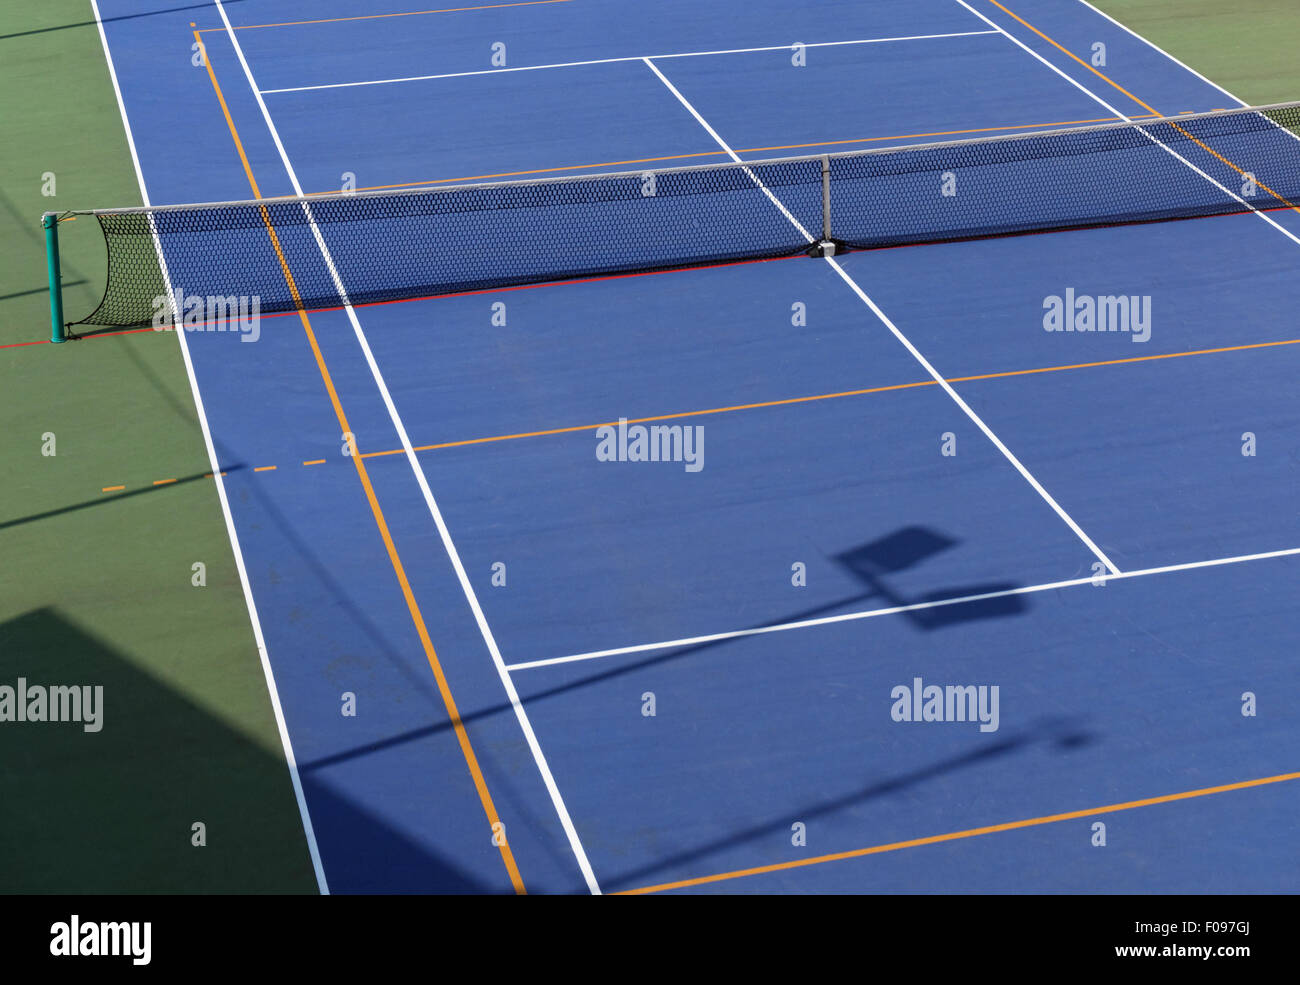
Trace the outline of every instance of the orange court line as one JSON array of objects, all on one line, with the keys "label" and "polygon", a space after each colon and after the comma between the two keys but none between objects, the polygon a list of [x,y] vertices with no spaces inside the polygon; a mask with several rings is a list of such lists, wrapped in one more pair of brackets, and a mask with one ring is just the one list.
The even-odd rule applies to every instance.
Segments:
[{"label": "orange court line", "polygon": [[[1117,122],[1117,117],[1099,118],[943,131],[925,132],[865,138],[851,138],[795,144],[735,149],[738,154],[753,153],[898,140],[911,140],[928,137],[955,136],[1004,131],[1029,130]],[[565,171],[615,167],[712,156],[726,156],[727,151],[711,150],[668,156],[553,167],[529,170],[435,179],[430,181],[400,183],[359,187],[357,191],[374,191],[448,183],[528,176]],[[338,194],[332,191],[315,193],[319,195]]]},{"label": "orange court line", "polygon": [[[1159,117],[1163,115],[1115,81],[1010,10],[997,0],[988,0],[993,4],[1027,28],[1150,112]],[[1176,124],[1170,124],[1178,131],[1243,177],[1248,173]],[[1293,210],[1300,212],[1300,208],[1256,178],[1254,183]]]},{"label": "orange court line", "polygon": [[[339,17],[322,19],[234,26],[234,30],[242,30],[331,23],[460,12],[538,5],[572,2],[572,0],[518,0],[512,2],[452,8]],[[206,33],[215,31],[224,32],[224,27],[201,29],[198,33]]]},{"label": "orange court line", "polygon": [[1300,771],[1268,777],[1074,811],[1026,819],[808,858],[772,864],[615,892],[610,895],[641,895],[763,874],[935,844],[1070,820],[1096,816],[1299,779]]},{"label": "orange court line", "polygon": [[151,483],[155,486],[158,486],[168,484],[172,484],[178,481],[174,478],[170,478],[168,479],[156,480]]},{"label": "orange court line", "polygon": [[[364,463],[359,455],[353,455],[352,460],[400,588],[427,659],[493,836],[515,892],[524,895],[526,890],[508,840],[495,838],[501,822],[439,659]],[[261,206],[261,215],[291,294],[298,307],[297,311],[342,433],[353,434],[290,269],[266,206]],[[225,114],[228,126],[239,152],[254,198],[262,197],[209,60],[205,57],[210,79]],[[195,30],[196,40],[202,43]]]},{"label": "orange court line", "polygon": [[117,485],[113,486],[103,487],[101,491],[104,492],[122,491],[126,488],[125,485]]},{"label": "orange court line", "polygon": [[988,1],[1010,16],[1022,25],[1052,45],[1141,106],[1149,112],[1157,116],[1162,115],[1148,104],[1100,71],[1095,67],[1072,52],[1013,12],[997,0]]},{"label": "orange court line", "polygon": [[[1300,344],[1300,338],[1171,353],[1145,355],[1090,362],[994,372],[946,379],[949,384],[1170,359]],[[635,424],[811,402],[937,385],[932,379],[906,383],[758,402],[628,419],[627,424]],[[590,431],[600,427],[617,425],[617,420],[604,423],[565,427],[416,446],[412,450],[419,452],[526,438]],[[360,453],[361,458],[381,457],[405,453],[402,448]],[[301,462],[305,466],[327,464],[326,458]],[[258,468],[253,471],[266,471],[276,466]],[[125,487],[106,487],[103,491],[120,489]]]},{"label": "orange court line", "polygon": [[276,470],[278,466],[273,465],[269,466],[256,467],[252,470],[255,472],[262,472]]},{"label": "orange court line", "polygon": [[194,35],[199,46],[201,55],[212,85],[235,145],[239,157],[247,176],[252,185],[255,198],[262,198],[253,178],[251,168],[244,147],[235,127],[228,105],[217,81],[211,61],[207,54],[205,44],[199,36],[200,32],[196,30]]},{"label": "orange court line", "polygon": [[[1005,371],[945,379],[949,384],[1027,375],[1178,358],[1299,344],[1300,338],[1171,353],[1145,355],[1090,362]],[[920,387],[939,385],[932,379],[920,381],[712,408],[629,419],[627,424],[635,424],[819,401]],[[593,424],[564,427],[415,446],[417,452],[518,439],[588,431],[601,427],[618,425],[616,420]],[[361,457],[379,457],[404,453],[402,448],[362,453]]]}]

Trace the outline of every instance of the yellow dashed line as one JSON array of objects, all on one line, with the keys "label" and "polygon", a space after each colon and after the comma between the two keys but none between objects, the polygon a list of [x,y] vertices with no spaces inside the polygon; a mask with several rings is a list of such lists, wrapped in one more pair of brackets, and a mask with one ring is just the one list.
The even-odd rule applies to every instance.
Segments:
[{"label": "yellow dashed line", "polygon": [[252,470],[255,472],[262,472],[276,470],[279,466],[268,466],[256,467]]},{"label": "yellow dashed line", "polygon": [[110,492],[121,491],[127,488],[123,485],[118,485],[116,486],[102,487],[102,492]]},{"label": "yellow dashed line", "polygon": [[319,460],[303,461],[302,465],[307,466],[325,464],[326,460],[324,458]]},{"label": "yellow dashed line", "polygon": [[173,478],[168,479],[156,480],[151,483],[155,486],[157,486],[174,483],[178,480]]}]

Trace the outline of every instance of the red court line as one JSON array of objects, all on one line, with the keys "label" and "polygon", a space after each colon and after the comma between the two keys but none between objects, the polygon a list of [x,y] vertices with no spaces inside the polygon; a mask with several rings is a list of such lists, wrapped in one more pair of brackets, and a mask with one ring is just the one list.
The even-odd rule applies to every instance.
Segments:
[{"label": "red court line", "polygon": [[[761,263],[806,259],[802,252],[788,256],[771,257],[678,267],[660,270],[638,271],[568,279],[544,281],[535,283],[370,302],[353,303],[352,308],[359,309],[390,305],[566,286],[624,279],[667,275]],[[1008,232],[1004,234],[984,234],[963,238],[932,240],[909,243],[850,249],[844,255],[929,246],[934,246],[1082,231],[1108,229],[1243,216],[1255,212],[1266,213],[1291,210],[1290,206],[1281,205],[1201,216],[1184,216],[1138,221],[1120,221],[1082,226]],[[159,330],[148,327],[98,333],[75,337],[79,341]],[[264,319],[294,316],[299,312],[295,310],[268,312],[259,316]],[[310,313],[332,312],[345,310],[342,305],[304,309]],[[0,345],[0,348],[41,344],[50,340],[36,340],[31,342]],[[170,326],[160,331],[172,331]]]},{"label": "red court line", "polygon": [[125,329],[103,332],[98,332],[88,333],[84,335],[74,335],[69,337],[69,341],[82,341],[91,340],[99,338],[141,333],[142,332],[166,332],[172,330],[170,326],[160,329],[156,329],[151,327]]},{"label": "red court line", "polygon": [[[132,334],[156,330],[151,327],[101,332],[97,332],[80,335],[72,334],[64,341],[86,341],[100,338]],[[40,339],[26,342],[0,344],[0,349],[30,346],[42,344],[51,344],[51,339]],[[164,331],[171,331],[170,327],[161,330]]]},{"label": "red court line", "polygon": [[[352,304],[354,309],[490,294],[494,294],[638,277],[644,277],[803,258],[803,254],[781,257],[769,257],[648,271],[637,271],[583,278],[546,281],[536,283],[441,294]],[[171,325],[159,330],[151,326],[68,337],[70,341],[83,341],[144,332],[173,332]],[[298,314],[297,308],[286,311],[269,312],[259,315],[261,319],[292,317]],[[49,339],[3,344],[0,348],[48,344]],[[343,305],[303,309],[310,313],[344,311]],[[212,323],[204,321],[194,328],[201,329]]]}]

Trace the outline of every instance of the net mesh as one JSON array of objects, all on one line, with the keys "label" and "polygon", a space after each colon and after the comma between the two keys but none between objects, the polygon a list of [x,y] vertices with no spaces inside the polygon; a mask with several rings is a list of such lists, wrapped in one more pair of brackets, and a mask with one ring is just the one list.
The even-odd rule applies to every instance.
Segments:
[{"label": "net mesh", "polygon": [[1294,207],[1300,193],[1300,103],[1140,122],[806,158],[478,186],[448,186],[395,193],[339,195],[225,204],[96,211],[109,253],[107,286],[99,307],[78,324],[136,327],[153,322],[165,292],[160,252],[173,290],[185,296],[258,297],[262,313],[406,299],[567,279],[795,255],[827,237],[848,248],[869,248]]},{"label": "net mesh", "polygon": [[173,290],[185,295],[258,296],[261,312],[340,306],[346,301],[359,304],[639,270],[654,270],[801,253],[809,242],[773,203],[768,193],[813,230],[822,228],[822,168],[819,160],[796,160],[744,166],[593,177],[566,181],[507,184],[377,196],[336,196],[190,208],[98,213],[110,254],[108,285],[100,307],[83,321],[92,325],[148,325],[157,309],[154,298],[164,296],[154,239],[160,244]]},{"label": "net mesh", "polygon": [[1293,131],[1300,127],[1300,103],[1277,107],[1181,117],[1128,125],[1041,133],[1014,139],[996,139],[831,158],[832,230],[847,246],[865,248],[1236,213],[1300,205],[1300,141]]}]

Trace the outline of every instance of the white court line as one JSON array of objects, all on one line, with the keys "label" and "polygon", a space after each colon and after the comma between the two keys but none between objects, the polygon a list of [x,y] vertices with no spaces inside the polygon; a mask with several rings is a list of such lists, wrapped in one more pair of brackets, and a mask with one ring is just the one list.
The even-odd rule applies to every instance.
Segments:
[{"label": "white court line", "polygon": [[636,653],[692,646],[728,640],[937,608],[1093,584],[1103,585],[1112,581],[1300,554],[1300,547],[1283,550],[1129,571],[1107,576],[1077,578],[992,592],[856,612],[686,638],[587,652],[508,665],[507,669],[511,672]]},{"label": "white court line", "polygon": [[[345,310],[426,503],[517,719],[590,892],[598,895],[601,891],[591,866],[539,743],[513,683],[507,671],[501,654],[410,440],[354,309],[349,300],[330,253],[312,215],[309,203],[303,202],[303,208],[336,287],[344,301]],[[300,184],[223,6],[221,0],[214,0],[232,44],[296,194],[303,195]]]},{"label": "white court line", "polygon": [[833,257],[824,257],[826,261],[923,367],[938,384],[1011,464],[1027,482],[1105,566],[1113,574],[1120,574],[1119,569],[1029,471],[973,409],[962,398],[943,375],[931,364]]},{"label": "white court line", "polygon": [[[645,56],[627,56],[548,64],[501,68],[340,83],[313,85],[260,90],[264,94],[271,94],[445,79],[452,78],[565,68],[626,62],[642,61],[646,58],[661,59],[715,56],[733,54],[794,50],[794,43],[774,46],[674,53]],[[987,35],[999,33],[995,29],[965,32],[811,43],[803,44],[803,48],[813,48],[912,41]]]},{"label": "white court line", "polygon": [[1126,25],[1112,17],[1086,0],[1079,0],[1080,3],[1145,44],[1203,82],[1211,86],[1238,103],[1242,106],[1248,106],[1247,102],[1234,95],[1225,88],[1187,65]]},{"label": "white court line", "polygon": [[964,0],[954,0],[970,12],[995,28],[1002,35],[1093,100],[1124,121],[1134,124],[1134,128],[1146,138],[1164,150],[1219,190],[1241,204],[1246,209],[1300,246],[1300,238],[1276,222],[1268,215],[1245,200],[1146,131],[1143,127],[1164,123],[1177,124],[1178,120],[1176,116],[1153,121],[1143,121],[1139,123],[1112,106],[1103,98],[1073,78],[1062,69],[1012,35],[992,20],[973,8]]},{"label": "white court line", "polygon": [[[960,397],[952,386],[906,337],[833,257],[823,257],[831,267],[889,330],[1040,496],[1114,576],[1120,570],[1113,563],[966,402]],[[737,163],[745,163],[716,132],[680,92],[648,58],[644,60],[672,93],[728,155]],[[797,229],[812,241],[804,227],[796,221],[770,191],[763,186],[751,172],[750,176],[776,204]]]},{"label": "white court line", "polygon": [[[712,127],[695,109],[649,58],[641,59],[717,143],[737,162],[744,163],[722,139]],[[749,167],[742,167],[746,174],[783,215],[805,239],[810,245],[816,242],[812,235],[784,205],[762,182]]]},{"label": "white court line", "polygon": [[[218,496],[264,675],[318,887],[321,894],[327,895],[329,890],[282,707],[226,491],[211,432],[187,343],[186,332],[177,330],[175,334],[179,343]],[[134,139],[97,2],[90,0],[120,113],[143,205],[148,206],[150,202]],[[165,285],[170,297],[174,295],[166,260],[151,217],[151,232]]]},{"label": "white court line", "polygon": [[[1221,85],[1194,69],[1147,38],[1085,0],[1079,0],[1083,5],[1143,43],[1199,80],[1216,89],[1224,95],[1244,107],[1250,104],[1237,96]],[[1265,117],[1279,129],[1295,140],[1300,141],[1300,135],[1270,119]]]}]

